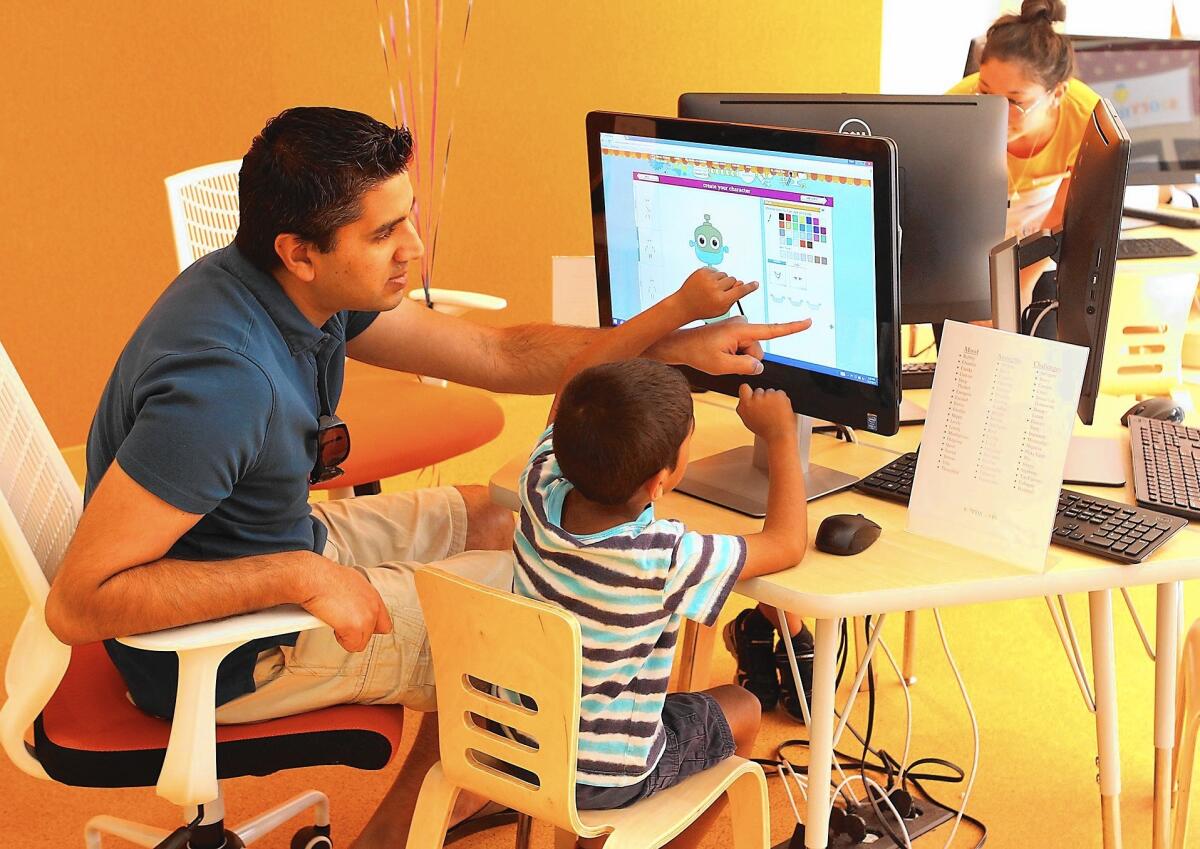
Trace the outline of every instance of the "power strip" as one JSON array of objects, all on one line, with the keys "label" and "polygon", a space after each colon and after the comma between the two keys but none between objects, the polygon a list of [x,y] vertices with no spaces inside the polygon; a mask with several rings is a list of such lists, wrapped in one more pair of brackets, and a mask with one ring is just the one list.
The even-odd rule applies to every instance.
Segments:
[{"label": "power strip", "polygon": [[[870,842],[855,843],[845,834],[830,834],[828,840],[828,849],[847,849],[847,847],[868,846],[872,849],[901,849],[903,844],[896,844],[889,836],[869,805],[865,803],[859,807],[858,813],[865,821],[868,835],[878,835],[877,839]],[[917,807],[920,811],[918,816],[904,820],[911,842],[920,836],[953,819],[953,814],[923,800],[918,800]],[[805,828],[803,824],[798,824],[790,840],[775,845],[772,849],[804,849]],[[881,811],[889,818],[889,824],[896,833],[901,834],[887,807],[880,804]]]}]

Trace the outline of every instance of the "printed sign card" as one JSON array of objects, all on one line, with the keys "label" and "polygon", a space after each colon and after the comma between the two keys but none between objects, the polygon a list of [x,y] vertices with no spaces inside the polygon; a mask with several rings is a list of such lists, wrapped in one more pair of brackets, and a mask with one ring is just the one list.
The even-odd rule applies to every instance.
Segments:
[{"label": "printed sign card", "polygon": [[955,322],[946,322],[908,512],[908,531],[950,543],[1036,571],[1044,571],[1069,443],[1088,355],[1087,348]]}]

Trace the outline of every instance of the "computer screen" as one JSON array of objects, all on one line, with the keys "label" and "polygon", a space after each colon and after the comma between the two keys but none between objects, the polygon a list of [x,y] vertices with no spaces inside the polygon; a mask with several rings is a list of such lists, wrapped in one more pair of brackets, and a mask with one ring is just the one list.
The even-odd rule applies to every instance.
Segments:
[{"label": "computer screen", "polygon": [[755,324],[812,318],[810,330],[762,343],[767,361],[879,386],[871,162],[859,160],[777,152],[604,133],[600,138],[604,182],[612,323],[624,322],[679,288],[689,273],[706,264],[745,281],[760,281],[762,288],[739,301],[737,312]]},{"label": "computer screen", "polygon": [[[879,206],[887,206],[891,182],[878,158],[885,145],[859,138],[722,125],[666,119],[643,119],[643,133],[601,129],[589,123],[589,142],[594,143],[593,188],[601,323],[620,323],[677,290],[690,273],[706,264],[745,280],[760,281],[761,289],[739,301],[741,314],[750,322],[783,322],[811,317],[813,325],[806,332],[764,342],[765,376],[795,388],[821,389],[832,398],[819,409],[794,396],[797,411],[871,430],[883,429],[895,405],[895,364],[892,354],[896,300],[891,278],[890,216],[879,217]],[[872,149],[876,160],[861,158],[864,147]]]},{"label": "computer screen", "polygon": [[[1200,182],[1200,41],[1120,38],[1071,35],[1076,61],[1075,76],[1111,102],[1131,139],[1128,185],[1165,185]],[[978,71],[985,39],[981,37],[971,41],[963,75]]]},{"label": "computer screen", "polygon": [[734,395],[742,382],[786,390],[796,413],[885,434],[895,433],[899,423],[899,330],[897,202],[894,144],[885,139],[598,112],[588,115],[588,139],[600,324],[619,325],[678,289],[694,270],[707,265],[762,286],[741,300],[731,316],[759,323],[813,319],[808,331],[764,342],[764,372],[751,378],[686,371],[694,385]]},{"label": "computer screen", "polygon": [[978,96],[843,95],[688,93],[679,98],[680,117],[884,136],[895,141],[898,153],[901,235],[901,315],[904,323],[983,320],[991,317],[988,260],[990,250],[1004,239],[1007,204],[1006,111],[1002,98]]},{"label": "computer screen", "polygon": [[1190,183],[1200,182],[1200,42],[1142,39],[1100,39],[1076,37],[1073,41],[1076,54],[1076,76],[1112,103],[1130,138],[1129,185]]}]

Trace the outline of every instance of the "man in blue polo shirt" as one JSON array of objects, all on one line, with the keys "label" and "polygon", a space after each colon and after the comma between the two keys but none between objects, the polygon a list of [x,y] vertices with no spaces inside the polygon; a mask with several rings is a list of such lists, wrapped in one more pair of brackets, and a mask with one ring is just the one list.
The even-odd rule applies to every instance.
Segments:
[{"label": "man in blue polo shirt", "polygon": [[[295,602],[332,627],[258,641],[231,652],[217,674],[218,721],[245,722],[351,702],[391,702],[426,711],[435,706],[428,648],[411,575],[430,561],[493,587],[511,586],[513,516],[490,503],[483,487],[451,487],[309,505],[307,488],[335,465],[341,432],[336,416],[345,357],[503,392],[550,393],[568,360],[601,331],[543,325],[490,328],[428,310],[405,298],[409,266],[424,250],[412,220],[413,190],[405,169],[413,151],[411,135],[357,112],[309,107],[288,110],[268,122],[244,158],[240,176],[240,225],[234,244],[200,260],[180,275],[154,304],[121,354],[102,396],[89,436],[85,511],[47,599],[47,624],[70,645],[104,639],[138,706],[164,716],[174,709],[175,657],[132,650],[111,639]],[[728,322],[674,333],[646,355],[715,372],[760,372],[760,340],[792,331],[790,326]],[[402,845],[421,780],[436,756],[436,726],[425,721],[405,767],[356,846]],[[463,799],[459,817],[479,805]]]}]

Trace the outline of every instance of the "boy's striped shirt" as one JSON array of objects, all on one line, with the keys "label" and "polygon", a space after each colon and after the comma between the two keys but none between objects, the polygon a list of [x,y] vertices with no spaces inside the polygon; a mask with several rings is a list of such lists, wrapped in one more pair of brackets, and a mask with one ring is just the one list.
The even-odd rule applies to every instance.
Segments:
[{"label": "boy's striped shirt", "polygon": [[598,533],[578,536],[561,529],[563,500],[573,487],[562,475],[552,450],[552,427],[546,430],[519,482],[521,510],[514,546],[516,557],[514,591],[524,596],[557,603],[574,614],[581,625],[583,654],[581,706],[577,782],[599,786],[627,786],[638,782],[655,767],[667,741],[661,718],[680,620],[685,616],[706,625],[713,624],[745,561],[746,547],[742,537],[691,533],[675,520],[655,520],[652,504],[635,520]]}]

